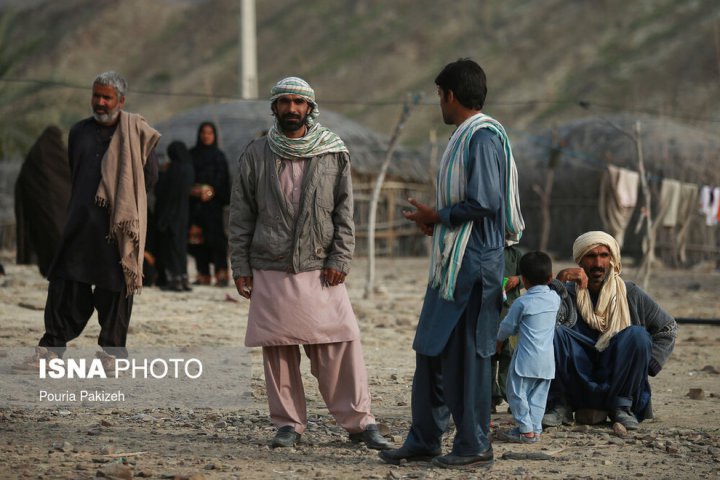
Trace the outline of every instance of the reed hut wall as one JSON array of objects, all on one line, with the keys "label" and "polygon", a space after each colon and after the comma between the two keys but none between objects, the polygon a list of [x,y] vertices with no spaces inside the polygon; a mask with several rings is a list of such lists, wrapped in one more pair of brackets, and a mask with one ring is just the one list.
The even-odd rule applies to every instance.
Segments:
[{"label": "reed hut wall", "polygon": [[[537,248],[540,240],[540,216],[539,197],[533,190],[533,185],[543,187],[553,150],[560,149],[560,158],[555,172],[551,200],[551,230],[548,249],[559,258],[570,258],[575,237],[585,232],[603,229],[599,214],[600,181],[604,170],[609,164],[634,170],[638,169],[636,145],[632,137],[636,122],[640,122],[642,147],[645,166],[652,194],[651,212],[657,216],[660,187],[663,177],[699,185],[720,185],[720,171],[717,160],[720,156],[720,142],[709,133],[671,120],[644,116],[616,115],[581,119],[533,134],[519,134],[514,139],[514,151],[519,173],[519,184],[522,209],[527,226],[520,245],[530,249]],[[693,216],[689,228],[686,263],[681,265],[675,251],[677,228],[658,227],[655,253],[660,260],[671,266],[689,266],[705,260],[718,260],[718,226],[708,227],[698,210]],[[639,192],[638,203],[626,231],[623,253],[623,262],[631,264],[642,257],[642,241],[646,230],[635,231],[643,204],[642,196]]]}]

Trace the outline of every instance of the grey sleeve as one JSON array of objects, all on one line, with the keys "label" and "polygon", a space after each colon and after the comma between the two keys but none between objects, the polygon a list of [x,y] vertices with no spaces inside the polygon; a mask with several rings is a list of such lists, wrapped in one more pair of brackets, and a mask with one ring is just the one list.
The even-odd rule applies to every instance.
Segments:
[{"label": "grey sleeve", "polygon": [[653,376],[657,375],[673,350],[677,334],[677,324],[674,318],[665,311],[646,293],[632,283],[627,284],[630,313],[640,324],[644,326],[651,336],[652,342],[652,355],[649,367],[649,374]]},{"label": "grey sleeve", "polygon": [[240,157],[239,166],[235,180],[232,184],[229,215],[228,240],[233,278],[253,276],[250,262],[250,250],[254,234],[257,215],[257,206],[255,194],[256,185],[252,159],[247,151]]},{"label": "grey sleeve", "polygon": [[566,285],[554,278],[548,285],[551,289],[557,293],[561,300],[556,319],[556,325],[563,325],[569,328],[573,327],[577,321],[577,311],[574,303],[568,292]]},{"label": "grey sleeve", "polygon": [[355,242],[354,209],[350,159],[348,154],[342,153],[340,157],[340,171],[336,180],[334,197],[335,205],[332,216],[334,230],[332,248],[324,264],[325,268],[331,268],[345,274],[349,273],[351,261],[354,253]]}]

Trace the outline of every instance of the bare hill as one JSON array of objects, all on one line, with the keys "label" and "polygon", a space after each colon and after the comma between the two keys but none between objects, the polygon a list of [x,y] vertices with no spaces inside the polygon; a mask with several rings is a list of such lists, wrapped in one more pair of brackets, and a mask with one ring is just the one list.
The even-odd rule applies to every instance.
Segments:
[{"label": "bare hill", "polygon": [[[391,131],[407,92],[424,92],[427,97],[408,124],[405,142],[418,144],[426,140],[428,130],[440,125],[432,78],[445,63],[465,55],[478,60],[488,71],[490,90],[487,110],[514,130],[545,126],[589,114],[577,106],[578,100],[589,102],[591,114],[625,111],[665,115],[716,132],[720,123],[717,113],[720,101],[720,3],[710,0],[629,2],[622,0],[571,1],[561,0],[478,2],[471,0],[312,0],[257,1],[259,88],[262,98],[277,79],[292,74],[303,76],[317,88],[321,108],[338,111],[383,134]],[[127,0],[120,3],[84,0],[0,2],[0,144],[4,152],[23,152],[46,124],[55,122],[65,129],[88,112],[90,80],[101,70],[118,69],[131,80],[127,109],[141,112],[153,123],[190,107],[237,98],[239,0]]]}]

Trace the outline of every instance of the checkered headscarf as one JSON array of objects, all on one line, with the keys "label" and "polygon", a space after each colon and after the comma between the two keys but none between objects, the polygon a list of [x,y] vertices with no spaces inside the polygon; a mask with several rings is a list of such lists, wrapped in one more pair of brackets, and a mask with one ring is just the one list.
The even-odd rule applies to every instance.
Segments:
[{"label": "checkered headscarf", "polygon": [[342,140],[335,133],[315,122],[319,114],[319,109],[315,100],[315,92],[306,81],[297,77],[288,77],[276,83],[271,90],[271,103],[275,102],[279,97],[286,95],[298,95],[306,99],[313,109],[306,119],[307,131],[303,137],[297,138],[290,138],[284,135],[278,127],[278,118],[268,132],[269,146],[273,152],[283,158],[308,158],[329,153],[349,152]]},{"label": "checkered headscarf", "polygon": [[315,93],[312,87],[304,80],[298,77],[287,77],[277,82],[272,88],[270,102],[274,103],[280,96],[292,94],[301,96],[307,100],[312,107],[312,111],[308,116],[306,123],[309,128],[314,125],[319,114],[319,109],[315,99]]}]

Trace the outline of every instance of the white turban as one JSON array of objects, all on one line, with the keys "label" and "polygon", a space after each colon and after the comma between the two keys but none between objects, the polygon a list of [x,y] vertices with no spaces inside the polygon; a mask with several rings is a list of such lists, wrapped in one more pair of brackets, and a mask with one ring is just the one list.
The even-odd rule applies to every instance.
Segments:
[{"label": "white turban", "polygon": [[573,258],[579,265],[583,257],[590,251],[599,246],[604,246],[608,248],[611,256],[610,269],[601,289],[594,307],[588,289],[577,289],[577,304],[582,317],[590,327],[602,333],[595,346],[598,351],[603,351],[608,345],[612,337],[617,333],[630,326],[630,319],[625,282],[620,278],[621,268],[620,249],[614,237],[602,231],[592,231],[579,236],[573,244]]}]

